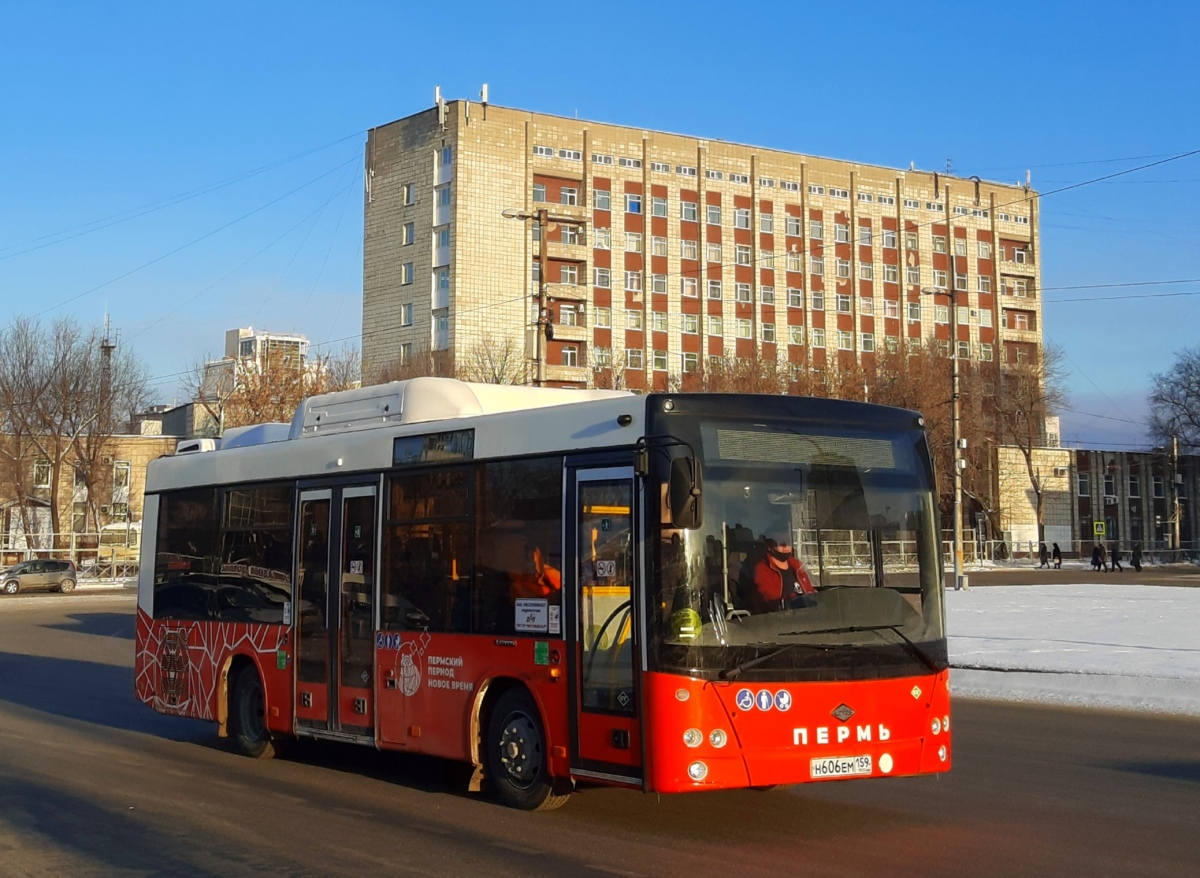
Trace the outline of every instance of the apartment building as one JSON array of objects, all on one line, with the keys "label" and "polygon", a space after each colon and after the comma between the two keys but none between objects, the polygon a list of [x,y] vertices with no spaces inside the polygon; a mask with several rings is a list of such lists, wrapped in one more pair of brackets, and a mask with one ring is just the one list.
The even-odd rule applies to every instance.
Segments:
[{"label": "apartment building", "polygon": [[[1018,362],[1032,356],[1042,343],[1037,198],[1031,189],[922,171],[895,169],[455,100],[371,130],[366,145],[363,336],[364,375],[435,350],[461,363],[480,346],[525,343],[537,316],[539,248],[546,247],[552,339],[547,348],[547,380],[554,384],[666,388],[672,380],[723,358],[770,358],[791,369],[847,367],[910,344],[936,343],[972,359]],[[504,216],[544,208],[563,220],[542,231],[535,222]]]}]

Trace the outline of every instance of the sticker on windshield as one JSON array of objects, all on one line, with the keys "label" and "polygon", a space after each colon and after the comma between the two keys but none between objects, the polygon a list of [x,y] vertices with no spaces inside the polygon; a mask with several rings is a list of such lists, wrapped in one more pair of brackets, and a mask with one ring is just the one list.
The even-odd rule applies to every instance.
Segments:
[{"label": "sticker on windshield", "polygon": [[763,711],[768,711],[772,708],[773,702],[773,697],[771,691],[763,689],[757,693],[756,700],[758,708]]},{"label": "sticker on windshield", "polygon": [[780,690],[775,695],[774,702],[775,708],[782,712],[788,711],[792,705],[792,698],[790,692],[784,690]]},{"label": "sticker on windshield", "polygon": [[737,693],[736,700],[736,704],[739,709],[747,711],[751,709],[754,705],[754,696],[751,690],[747,689],[742,689]]}]

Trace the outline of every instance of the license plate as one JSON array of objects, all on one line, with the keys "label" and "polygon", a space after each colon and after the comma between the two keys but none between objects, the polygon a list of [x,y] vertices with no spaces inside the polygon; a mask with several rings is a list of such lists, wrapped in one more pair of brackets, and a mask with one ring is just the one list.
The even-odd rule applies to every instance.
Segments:
[{"label": "license plate", "polygon": [[868,775],[872,773],[872,757],[868,755],[863,756],[814,758],[810,762],[810,778],[815,779],[828,779],[853,776]]}]

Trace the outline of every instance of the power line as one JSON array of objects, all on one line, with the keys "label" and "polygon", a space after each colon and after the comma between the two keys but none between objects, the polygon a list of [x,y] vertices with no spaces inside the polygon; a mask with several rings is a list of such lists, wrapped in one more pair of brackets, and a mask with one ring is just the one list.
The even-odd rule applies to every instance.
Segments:
[{"label": "power line", "polygon": [[1055,286],[1045,286],[1041,288],[1043,292],[1050,291],[1085,289],[1098,289],[1143,286],[1170,285],[1186,283],[1200,283],[1200,278],[1187,278],[1189,279],[1170,280],[1140,281],[1097,284],[1067,285]]},{"label": "power line", "polygon": [[1200,295],[1200,291],[1179,291],[1177,292],[1156,293],[1095,297],[1089,297],[1062,299],[1047,299],[1044,304],[1089,303],[1129,300],[1142,300],[1181,297],[1187,297]]}]

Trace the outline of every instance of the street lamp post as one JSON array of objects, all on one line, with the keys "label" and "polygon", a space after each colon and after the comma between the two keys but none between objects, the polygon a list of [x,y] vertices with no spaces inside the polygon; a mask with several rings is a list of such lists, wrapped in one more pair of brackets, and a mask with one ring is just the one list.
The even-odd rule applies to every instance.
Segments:
[{"label": "street lamp post", "polygon": [[527,211],[515,209],[507,209],[501,212],[505,218],[524,220],[536,219],[540,234],[538,258],[539,273],[538,294],[538,315],[536,323],[536,361],[535,386],[544,386],[548,340],[547,336],[550,323],[548,305],[548,257],[547,236],[552,223],[582,226],[585,220],[567,216],[551,216],[546,208],[535,211]]},{"label": "street lamp post", "polygon": [[960,590],[968,587],[967,579],[963,573],[962,487],[962,473],[966,463],[961,454],[966,444],[961,435],[960,410],[960,374],[957,333],[958,318],[955,291],[935,288],[922,288],[921,293],[932,295],[946,295],[950,301],[950,334],[952,377],[952,435],[953,457],[953,560],[954,590]]}]

